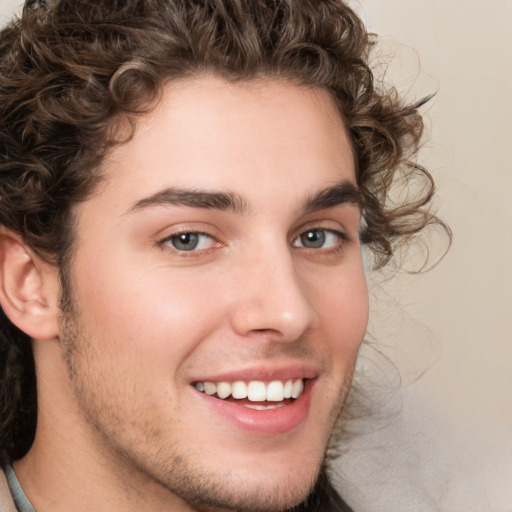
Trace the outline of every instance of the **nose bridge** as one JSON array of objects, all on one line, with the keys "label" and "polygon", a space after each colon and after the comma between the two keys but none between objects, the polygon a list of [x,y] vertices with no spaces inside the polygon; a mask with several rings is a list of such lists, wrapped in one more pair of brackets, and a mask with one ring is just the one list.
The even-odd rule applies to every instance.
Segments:
[{"label": "nose bridge", "polygon": [[292,341],[298,339],[307,331],[315,327],[318,319],[315,309],[308,296],[307,291],[301,282],[289,247],[285,244],[272,245],[270,249],[258,251],[242,265],[242,274],[239,279],[236,309],[233,316],[234,329],[241,334],[246,335],[252,332],[268,332],[284,341]]}]

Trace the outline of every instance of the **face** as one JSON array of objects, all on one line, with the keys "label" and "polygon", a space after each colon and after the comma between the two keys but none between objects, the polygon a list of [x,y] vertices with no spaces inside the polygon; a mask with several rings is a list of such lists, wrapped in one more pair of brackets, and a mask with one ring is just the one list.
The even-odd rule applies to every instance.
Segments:
[{"label": "face", "polygon": [[91,456],[88,464],[121,478],[125,485],[174,502],[174,508],[258,510],[281,509],[300,502],[308,493],[316,478],[331,433],[349,387],[356,356],[367,326],[367,297],[358,232],[360,218],[352,154],[343,123],[328,92],[275,81],[229,84],[212,76],[170,84],[155,111],[139,120],[134,138],[115,149],[103,166],[105,180],[93,196],[77,207],[76,245],[70,272],[72,311],[64,315],[60,337],[75,405],[73,428],[81,431],[75,438]]}]

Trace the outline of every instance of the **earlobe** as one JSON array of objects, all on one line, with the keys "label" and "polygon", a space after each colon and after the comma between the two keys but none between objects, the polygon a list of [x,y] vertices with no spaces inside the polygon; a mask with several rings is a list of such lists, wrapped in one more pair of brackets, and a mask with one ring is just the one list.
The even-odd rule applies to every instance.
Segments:
[{"label": "earlobe", "polygon": [[52,339],[58,335],[58,294],[59,286],[57,269],[37,256],[24,242],[20,235],[9,230],[4,227],[0,227],[0,303],[5,313],[12,323],[32,338],[38,340]]}]

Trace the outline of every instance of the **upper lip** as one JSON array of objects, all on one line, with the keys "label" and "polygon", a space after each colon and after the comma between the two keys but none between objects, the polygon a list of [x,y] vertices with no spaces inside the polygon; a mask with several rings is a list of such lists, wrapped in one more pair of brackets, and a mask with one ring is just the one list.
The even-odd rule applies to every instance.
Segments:
[{"label": "upper lip", "polygon": [[302,378],[305,379],[313,379],[317,377],[319,373],[318,369],[312,365],[301,363],[278,366],[263,366],[251,367],[213,374],[205,374],[192,379],[190,383],[197,382],[221,382],[252,381],[268,381],[296,379]]}]

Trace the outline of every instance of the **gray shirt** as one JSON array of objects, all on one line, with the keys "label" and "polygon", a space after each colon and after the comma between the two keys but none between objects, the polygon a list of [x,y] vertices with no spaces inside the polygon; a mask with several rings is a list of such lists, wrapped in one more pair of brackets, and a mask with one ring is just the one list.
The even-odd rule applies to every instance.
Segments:
[{"label": "gray shirt", "polygon": [[0,510],[3,512],[36,512],[34,508],[26,496],[21,487],[12,467],[13,466],[8,465],[4,468],[5,474],[0,470]]}]

